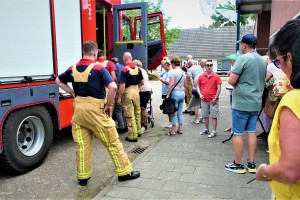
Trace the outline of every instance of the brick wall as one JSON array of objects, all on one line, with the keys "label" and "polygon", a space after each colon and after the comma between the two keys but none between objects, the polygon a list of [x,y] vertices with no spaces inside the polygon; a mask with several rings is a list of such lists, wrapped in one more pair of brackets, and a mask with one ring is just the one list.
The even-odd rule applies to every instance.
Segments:
[{"label": "brick wall", "polygon": [[266,55],[267,49],[269,44],[270,26],[271,12],[262,12],[262,14],[260,14],[257,16],[256,27],[256,34],[258,42],[257,48],[257,52],[261,55]]},{"label": "brick wall", "polygon": [[272,9],[271,18],[270,38],[270,41],[272,41],[275,33],[290,19],[291,19],[300,13],[300,0],[272,0],[272,6],[271,11]]}]

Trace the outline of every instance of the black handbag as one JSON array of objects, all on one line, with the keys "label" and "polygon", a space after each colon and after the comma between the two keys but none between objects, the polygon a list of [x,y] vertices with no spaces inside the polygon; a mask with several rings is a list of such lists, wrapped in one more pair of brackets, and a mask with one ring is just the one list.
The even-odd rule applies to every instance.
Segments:
[{"label": "black handbag", "polygon": [[175,113],[178,109],[175,105],[175,99],[168,97],[169,98],[165,98],[163,101],[162,106],[163,107],[162,110],[163,114],[171,114]]},{"label": "black handbag", "polygon": [[[175,113],[178,109],[175,105],[175,99],[174,99],[170,97],[164,99],[162,105],[161,104],[160,108],[163,112],[163,114],[171,114]],[[176,84],[173,88],[171,92],[172,94],[172,92],[176,86],[177,86],[181,79],[182,79],[183,75],[182,75],[178,82]]]}]

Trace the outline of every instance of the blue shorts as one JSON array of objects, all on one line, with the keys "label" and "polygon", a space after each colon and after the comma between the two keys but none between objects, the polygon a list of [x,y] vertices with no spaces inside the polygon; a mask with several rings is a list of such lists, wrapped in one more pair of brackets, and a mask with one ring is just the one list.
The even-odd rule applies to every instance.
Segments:
[{"label": "blue shorts", "polygon": [[256,127],[258,116],[258,111],[251,111],[253,112],[248,111],[244,111],[233,109],[232,110],[232,129],[234,134],[237,135],[243,135],[245,131],[246,132],[251,133],[255,133],[256,131]]}]

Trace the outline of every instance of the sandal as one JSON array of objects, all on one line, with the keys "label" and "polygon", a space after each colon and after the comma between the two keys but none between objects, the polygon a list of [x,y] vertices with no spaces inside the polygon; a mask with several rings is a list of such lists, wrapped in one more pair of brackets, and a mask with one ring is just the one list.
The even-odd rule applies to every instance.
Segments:
[{"label": "sandal", "polygon": [[166,132],[166,135],[171,136],[175,136],[177,134],[175,133],[168,132],[167,134]]},{"label": "sandal", "polygon": [[227,128],[223,131],[226,132],[231,132],[232,127],[231,129],[231,127]]},{"label": "sandal", "polygon": [[183,132],[176,131],[177,134],[183,134]]}]

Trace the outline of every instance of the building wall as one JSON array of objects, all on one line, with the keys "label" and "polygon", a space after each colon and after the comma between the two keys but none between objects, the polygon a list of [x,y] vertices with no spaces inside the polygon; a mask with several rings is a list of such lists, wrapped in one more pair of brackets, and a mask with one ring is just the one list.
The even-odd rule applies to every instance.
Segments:
[{"label": "building wall", "polygon": [[[196,60],[199,66],[201,60],[204,59],[211,60],[213,64],[213,71],[220,75],[224,75],[225,73],[227,76],[227,73],[230,69],[230,60],[226,58],[208,58],[210,57],[204,58],[196,58],[198,57],[194,58],[195,62]],[[226,61],[224,60],[228,61],[229,66],[226,67],[229,69],[219,70],[218,67],[218,63],[219,65],[223,62],[221,61]],[[185,60],[181,60],[181,66],[182,66],[188,62]]]},{"label": "building wall", "polygon": [[271,18],[270,38],[270,41],[272,41],[274,36],[279,29],[289,20],[293,18],[298,16],[300,13],[300,1],[298,0],[272,0],[272,6],[271,11],[272,9]]},{"label": "building wall", "polygon": [[266,55],[269,43],[270,27],[271,12],[262,12],[262,14],[260,14],[257,16],[256,27],[256,34],[258,42],[257,47],[257,52],[261,55]]}]

